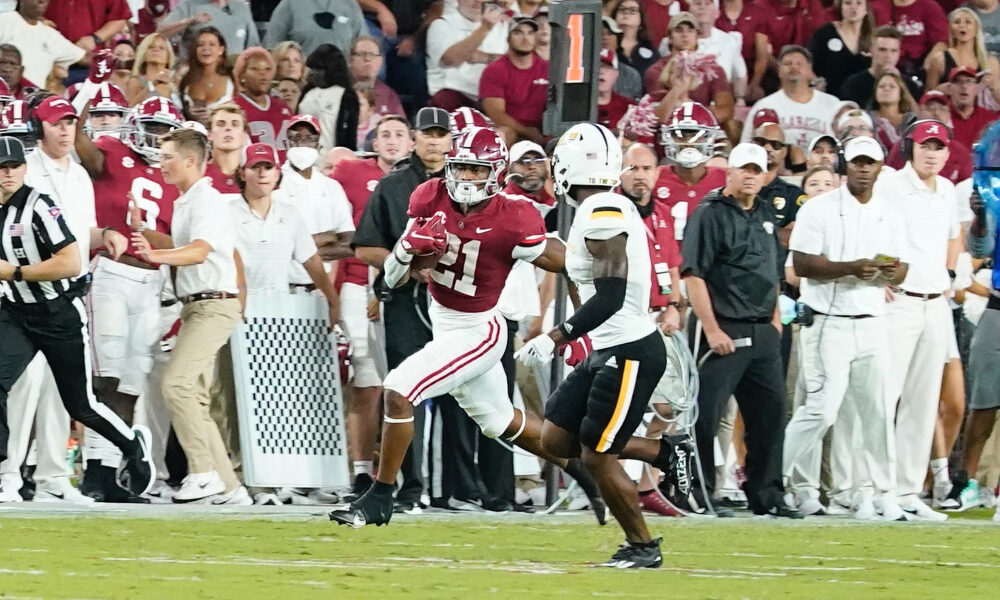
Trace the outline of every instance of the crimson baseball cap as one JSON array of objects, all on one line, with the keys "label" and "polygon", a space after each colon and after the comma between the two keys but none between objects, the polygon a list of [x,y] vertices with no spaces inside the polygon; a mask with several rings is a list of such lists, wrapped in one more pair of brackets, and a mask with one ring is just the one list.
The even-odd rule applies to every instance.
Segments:
[{"label": "crimson baseball cap", "polygon": [[754,113],[753,124],[753,128],[754,130],[766,124],[780,124],[780,120],[777,113],[774,109],[767,108],[763,108]]},{"label": "crimson baseball cap", "polygon": [[948,80],[949,82],[953,81],[960,76],[967,76],[974,79],[978,77],[978,73],[973,69],[966,66],[956,66],[949,71]]},{"label": "crimson baseball cap", "polygon": [[275,166],[279,165],[277,154],[272,146],[262,143],[255,143],[246,147],[243,151],[241,158],[241,164],[243,168],[252,168],[260,163],[267,162]]},{"label": "crimson baseball cap", "polygon": [[601,63],[609,66],[615,69],[618,69],[618,62],[616,53],[614,51],[607,48],[602,48],[600,51],[600,59]]},{"label": "crimson baseball cap", "polygon": [[56,96],[50,96],[41,102],[34,110],[34,115],[41,120],[50,124],[54,124],[66,117],[79,118],[73,106],[67,99]]},{"label": "crimson baseball cap", "polygon": [[289,130],[298,125],[305,124],[313,128],[316,133],[320,134],[320,125],[318,120],[315,116],[304,114],[299,114],[293,116],[289,121],[287,128]]},{"label": "crimson baseball cap", "polygon": [[947,126],[939,121],[933,120],[926,120],[917,122],[908,136],[915,144],[921,144],[930,140],[939,140],[943,145],[948,146],[951,136]]},{"label": "crimson baseball cap", "polygon": [[923,94],[919,102],[920,105],[925,105],[931,102],[939,102],[950,108],[951,105],[949,96],[945,93],[939,90],[929,90]]}]

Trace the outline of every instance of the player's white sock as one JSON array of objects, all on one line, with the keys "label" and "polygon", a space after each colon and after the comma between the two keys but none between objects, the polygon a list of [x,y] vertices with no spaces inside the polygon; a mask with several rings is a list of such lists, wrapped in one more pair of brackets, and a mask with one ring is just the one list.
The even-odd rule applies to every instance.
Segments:
[{"label": "player's white sock", "polygon": [[933,480],[935,484],[950,482],[948,464],[948,460],[945,456],[945,458],[930,459],[930,468],[933,476]]},{"label": "player's white sock", "polygon": [[116,468],[120,465],[122,458],[122,454],[120,450],[109,441],[92,430],[88,428],[85,429],[83,455],[85,461],[94,460],[99,460],[103,466]]},{"label": "player's white sock", "polygon": [[353,469],[355,476],[362,474],[372,475],[373,469],[373,461],[363,461],[353,461]]}]

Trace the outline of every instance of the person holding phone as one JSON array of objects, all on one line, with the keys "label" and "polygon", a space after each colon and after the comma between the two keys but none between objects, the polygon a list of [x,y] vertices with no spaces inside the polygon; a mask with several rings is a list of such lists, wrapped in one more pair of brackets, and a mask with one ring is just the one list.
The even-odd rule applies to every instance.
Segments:
[{"label": "person holding phone", "polygon": [[897,285],[905,279],[908,265],[897,257],[905,250],[904,233],[887,189],[874,194],[876,180],[885,160],[883,148],[872,136],[858,136],[847,141],[844,150],[847,177],[846,184],[814,197],[800,207],[790,241],[795,272],[801,279],[800,302],[809,316],[800,329],[800,385],[804,401],[793,414],[785,433],[783,472],[788,479],[796,506],[805,515],[827,514],[818,494],[823,436],[838,419],[853,426],[853,414],[859,419],[862,445],[853,454],[853,515],[860,519],[900,520],[904,517],[893,491],[891,422],[884,393],[889,364],[885,285]]}]

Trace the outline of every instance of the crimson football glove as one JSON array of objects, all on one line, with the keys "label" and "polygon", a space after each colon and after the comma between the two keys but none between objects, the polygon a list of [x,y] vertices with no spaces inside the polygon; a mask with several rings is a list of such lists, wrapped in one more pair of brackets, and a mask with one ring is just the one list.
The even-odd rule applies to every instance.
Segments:
[{"label": "crimson football glove", "polygon": [[112,75],[116,60],[111,50],[103,49],[93,53],[88,78],[92,83],[99,84],[105,81]]},{"label": "crimson football glove", "polygon": [[445,215],[439,212],[426,219],[418,219],[410,230],[405,234],[400,243],[402,247],[407,253],[416,255],[443,254],[447,246],[447,238],[445,230]]},{"label": "crimson football glove", "polygon": [[577,339],[568,342],[560,346],[559,355],[563,358],[566,365],[570,367],[574,367],[584,361],[593,350],[592,343],[589,336],[585,335]]}]

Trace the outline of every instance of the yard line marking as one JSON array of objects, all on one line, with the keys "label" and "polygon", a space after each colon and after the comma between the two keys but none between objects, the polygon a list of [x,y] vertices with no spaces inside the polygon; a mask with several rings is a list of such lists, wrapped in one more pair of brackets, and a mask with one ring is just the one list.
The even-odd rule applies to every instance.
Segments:
[{"label": "yard line marking", "polygon": [[43,575],[47,572],[43,570],[33,569],[14,569],[0,568],[0,574],[7,575]]}]

